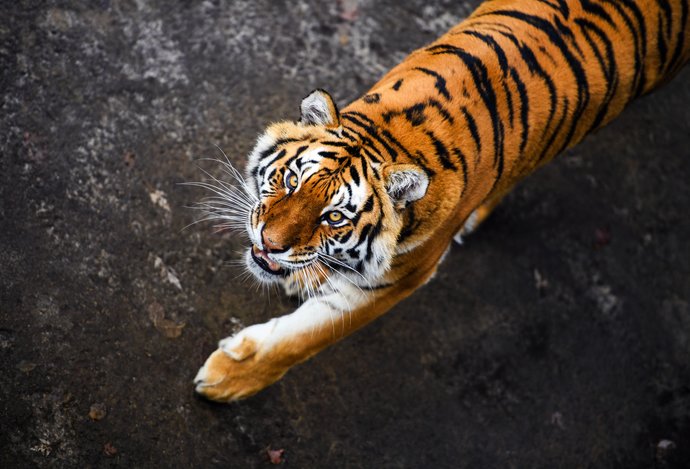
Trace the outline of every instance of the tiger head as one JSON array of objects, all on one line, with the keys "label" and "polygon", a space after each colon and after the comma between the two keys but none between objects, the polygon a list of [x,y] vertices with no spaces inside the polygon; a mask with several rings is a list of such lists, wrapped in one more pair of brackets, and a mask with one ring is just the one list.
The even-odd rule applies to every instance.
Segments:
[{"label": "tiger head", "polygon": [[339,112],[331,96],[323,90],[316,90],[302,101],[299,121],[274,123],[259,137],[255,147],[250,154],[243,186],[251,205],[246,213],[245,228],[252,245],[246,252],[245,259],[249,271],[262,282],[281,282],[290,290],[290,283],[296,284],[319,284],[330,275],[347,277],[354,283],[368,282],[379,278],[389,269],[403,223],[403,212],[406,205],[424,196],[429,183],[428,175],[415,165],[390,163],[359,133],[343,128]]}]

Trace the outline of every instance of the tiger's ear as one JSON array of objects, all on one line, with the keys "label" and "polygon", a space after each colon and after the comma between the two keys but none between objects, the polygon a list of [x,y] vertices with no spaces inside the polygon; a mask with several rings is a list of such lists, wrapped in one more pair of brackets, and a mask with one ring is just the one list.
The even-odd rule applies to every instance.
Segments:
[{"label": "tiger's ear", "polygon": [[429,182],[429,177],[422,169],[417,166],[410,164],[395,164],[384,168],[384,174],[385,188],[396,209],[404,208],[407,203],[421,199],[426,193]]},{"label": "tiger's ear", "polygon": [[330,94],[321,89],[315,90],[302,100],[300,108],[300,123],[307,125],[320,125],[332,128],[340,127],[340,114],[334,101]]}]

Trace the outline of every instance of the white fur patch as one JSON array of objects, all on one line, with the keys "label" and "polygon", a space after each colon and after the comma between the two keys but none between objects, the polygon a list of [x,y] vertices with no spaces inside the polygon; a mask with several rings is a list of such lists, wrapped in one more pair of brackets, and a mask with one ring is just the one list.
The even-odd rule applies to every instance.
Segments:
[{"label": "white fur patch", "polygon": [[302,123],[309,125],[315,125],[332,126],[337,124],[337,117],[331,113],[330,98],[323,92],[318,90],[313,92],[301,101],[301,112],[300,119]]},{"label": "white fur patch", "polygon": [[417,200],[423,197],[426,193],[429,182],[428,176],[423,171],[414,169],[402,169],[404,170],[393,171],[388,175],[388,179],[386,183],[387,192],[394,202],[409,202]]},{"label": "white fur patch", "polygon": [[474,210],[467,219],[460,230],[456,233],[453,239],[457,243],[461,245],[463,242],[462,236],[468,235],[472,233],[477,226],[478,215],[476,210]]},{"label": "white fur patch", "polygon": [[292,340],[303,334],[318,334],[330,329],[330,333],[337,336],[345,333],[346,316],[354,309],[364,304],[367,297],[359,290],[345,283],[338,285],[340,291],[309,299],[291,314],[272,319],[268,322],[247,327],[234,336],[221,340],[218,347],[234,359],[239,360],[244,358],[236,355],[235,350],[242,342],[246,338],[253,340],[264,353],[282,342]]},{"label": "white fur patch", "polygon": [[247,327],[235,335],[224,339],[219,342],[219,348],[235,360],[242,360],[247,357],[239,355],[237,351],[239,347],[245,339],[251,340],[258,344],[265,342],[275,326],[276,319],[272,319],[266,323],[258,324]]}]

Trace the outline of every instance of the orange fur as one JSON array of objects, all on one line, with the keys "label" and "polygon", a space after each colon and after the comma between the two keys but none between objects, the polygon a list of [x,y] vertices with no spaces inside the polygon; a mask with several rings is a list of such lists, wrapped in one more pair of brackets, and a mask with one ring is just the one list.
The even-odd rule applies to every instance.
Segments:
[{"label": "orange fur", "polygon": [[[320,249],[326,240],[350,232],[365,238],[378,228],[376,245],[369,241],[369,250],[381,258],[381,268],[359,285],[363,291],[344,295],[356,304],[349,310],[309,328],[299,326],[322,308],[339,312],[343,307],[330,305],[328,295],[291,315],[240,333],[241,343],[228,345],[211,356],[197,378],[197,391],[214,400],[230,400],[249,396],[280,378],[288,369],[379,316],[431,278],[450,241],[474,211],[479,224],[508,191],[524,177],[617,116],[632,99],[651,90],[674,75],[690,57],[690,20],[688,0],[670,0],[670,16],[653,0],[620,1],[496,0],[486,2],[470,17],[430,45],[416,51],[385,75],[368,93],[339,112],[326,93],[317,92],[312,120],[274,125],[265,133],[272,155],[281,150],[273,167],[273,193],[261,198],[260,209],[252,213],[252,226],[262,226],[271,246],[289,246],[298,249]],[[364,211],[357,224],[336,227],[316,221],[330,202],[335,187],[350,174],[362,176],[368,170],[364,194],[376,201],[371,211]],[[331,158],[322,160],[318,180],[306,178],[294,194],[281,188],[282,168],[295,153],[311,151],[329,141],[348,143],[330,148]],[[400,173],[400,192],[411,196],[407,199],[391,195],[392,172]],[[326,277],[337,278],[336,272],[320,273],[315,282],[325,286]],[[360,267],[364,277],[375,271]],[[257,170],[261,159],[249,163]]]}]

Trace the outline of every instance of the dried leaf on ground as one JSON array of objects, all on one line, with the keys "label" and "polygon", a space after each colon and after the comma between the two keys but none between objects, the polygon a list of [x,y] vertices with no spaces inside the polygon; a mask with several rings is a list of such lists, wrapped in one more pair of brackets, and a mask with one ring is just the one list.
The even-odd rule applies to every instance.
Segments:
[{"label": "dried leaf on ground", "polygon": [[109,457],[113,457],[117,454],[118,450],[117,449],[112,443],[108,442],[104,445],[103,450],[104,454]]},{"label": "dried leaf on ground", "polygon": [[18,369],[24,373],[28,373],[35,369],[37,365],[34,363],[24,360],[22,360],[17,366]]},{"label": "dried leaf on ground", "polygon": [[175,321],[165,318],[165,311],[162,305],[157,302],[152,302],[147,309],[149,318],[158,331],[168,338],[176,338],[180,336],[186,324],[185,322],[177,323]]},{"label": "dried leaf on ground", "polygon": [[283,461],[282,457],[285,451],[286,450],[282,449],[273,450],[267,447],[266,452],[267,454],[271,463],[275,465],[281,464]]},{"label": "dried leaf on ground", "polygon": [[102,420],[106,416],[107,412],[107,409],[104,403],[95,403],[91,405],[88,415],[90,419],[96,421]]}]

